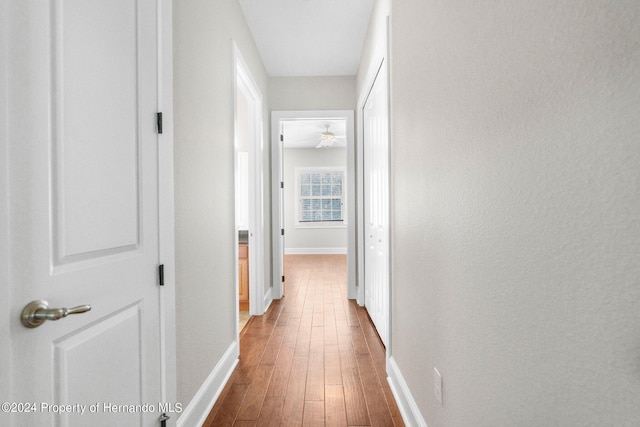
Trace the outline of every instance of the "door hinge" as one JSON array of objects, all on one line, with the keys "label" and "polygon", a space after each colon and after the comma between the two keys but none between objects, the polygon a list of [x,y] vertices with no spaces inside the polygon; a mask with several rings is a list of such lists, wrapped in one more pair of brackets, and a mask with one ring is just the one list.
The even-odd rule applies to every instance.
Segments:
[{"label": "door hinge", "polygon": [[281,182],[280,184],[280,188],[283,189],[284,189],[284,182]]},{"label": "door hinge", "polygon": [[282,275],[282,280],[283,284],[285,281],[285,277],[286,276]]},{"label": "door hinge", "polygon": [[166,427],[166,422],[171,418],[165,413],[164,413],[159,417],[160,425],[162,427]]},{"label": "door hinge", "polygon": [[281,134],[280,137],[280,141],[283,142],[284,140],[283,134]]},{"label": "door hinge", "polygon": [[162,264],[161,263],[158,267],[158,272],[159,286],[164,286],[164,265]]},{"label": "door hinge", "polygon": [[284,236],[285,234],[285,230],[283,229],[281,229],[281,235]]},{"label": "door hinge", "polygon": [[162,134],[163,132],[163,117],[162,119],[163,114],[162,112],[158,112],[157,115],[157,132],[158,134]]}]

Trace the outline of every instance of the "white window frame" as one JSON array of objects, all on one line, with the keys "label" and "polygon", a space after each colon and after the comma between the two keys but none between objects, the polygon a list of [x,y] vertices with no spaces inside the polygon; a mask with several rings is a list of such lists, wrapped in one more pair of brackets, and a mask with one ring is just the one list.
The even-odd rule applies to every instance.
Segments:
[{"label": "white window frame", "polygon": [[[348,215],[347,192],[347,174],[346,167],[340,166],[317,166],[313,167],[295,167],[295,195],[294,199],[295,219],[295,228],[346,228]],[[341,172],[343,177],[342,186],[342,221],[301,221],[301,205],[300,207],[301,196],[300,192],[301,186],[301,178],[302,174],[311,173],[330,173],[335,172]]]}]

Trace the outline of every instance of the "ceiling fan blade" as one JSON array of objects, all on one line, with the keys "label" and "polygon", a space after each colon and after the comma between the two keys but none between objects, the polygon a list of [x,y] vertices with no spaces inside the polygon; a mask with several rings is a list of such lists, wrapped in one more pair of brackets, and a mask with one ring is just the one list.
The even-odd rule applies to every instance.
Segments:
[{"label": "ceiling fan blade", "polygon": [[315,148],[329,148],[337,141],[330,140],[321,140]]}]

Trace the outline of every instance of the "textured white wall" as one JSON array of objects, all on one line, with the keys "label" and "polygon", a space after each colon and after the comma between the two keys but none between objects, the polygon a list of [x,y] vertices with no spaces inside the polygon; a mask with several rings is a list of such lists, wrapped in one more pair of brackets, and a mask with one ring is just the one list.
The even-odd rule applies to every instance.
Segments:
[{"label": "textured white wall", "polygon": [[[346,168],[346,148],[323,149],[307,148],[288,148],[283,151],[284,165],[285,193],[285,251],[293,249],[320,248],[343,248],[346,253],[347,243],[347,228],[327,228],[315,229],[295,227],[295,199],[297,195],[295,168],[300,167],[340,166]],[[346,210],[343,217],[347,218]]]},{"label": "textured white wall", "polygon": [[[217,1],[191,0],[174,2],[175,165],[177,350],[178,400],[187,405],[233,340],[237,261],[234,257],[234,190],[232,72],[232,39],[236,41],[262,93],[265,109],[265,144],[268,139],[267,77],[237,1]],[[265,179],[265,201],[270,199],[269,180]],[[265,251],[270,249],[270,232],[266,231]],[[265,225],[270,223],[269,212],[266,212]],[[264,169],[269,171],[267,154]],[[264,277],[272,277],[269,269]]]},{"label": "textured white wall", "polygon": [[269,82],[269,98],[271,111],[322,110],[354,110],[356,105],[355,76],[324,76],[320,77],[270,77]]},{"label": "textured white wall", "polygon": [[[393,235],[393,354],[429,426],[636,426],[640,419],[640,4],[637,0],[502,2],[408,0],[392,4],[392,77],[394,214]],[[434,365],[444,377],[444,406],[439,408],[432,391]]]}]

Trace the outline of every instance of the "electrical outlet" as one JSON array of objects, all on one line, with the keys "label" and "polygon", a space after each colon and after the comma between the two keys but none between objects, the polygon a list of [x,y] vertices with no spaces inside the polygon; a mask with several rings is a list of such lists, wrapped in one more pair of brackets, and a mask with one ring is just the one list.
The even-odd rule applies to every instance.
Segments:
[{"label": "electrical outlet", "polygon": [[438,370],[434,366],[434,393],[436,398],[440,405],[441,407],[443,404],[443,381],[442,376]]}]

